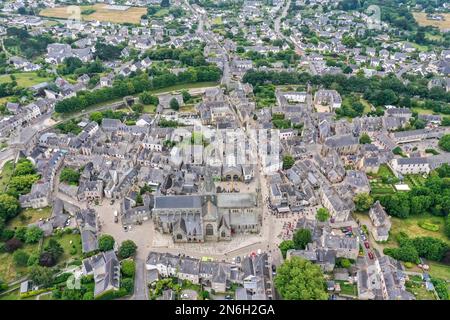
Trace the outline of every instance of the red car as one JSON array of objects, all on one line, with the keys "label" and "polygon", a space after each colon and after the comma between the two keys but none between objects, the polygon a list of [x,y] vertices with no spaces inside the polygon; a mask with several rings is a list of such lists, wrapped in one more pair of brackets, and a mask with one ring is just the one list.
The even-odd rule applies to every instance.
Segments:
[{"label": "red car", "polygon": [[371,252],[369,252],[368,255],[370,259],[373,259],[374,257],[373,253]]},{"label": "red car", "polygon": [[368,241],[364,242],[365,247],[366,247],[368,250],[370,246],[368,242],[366,242]]}]

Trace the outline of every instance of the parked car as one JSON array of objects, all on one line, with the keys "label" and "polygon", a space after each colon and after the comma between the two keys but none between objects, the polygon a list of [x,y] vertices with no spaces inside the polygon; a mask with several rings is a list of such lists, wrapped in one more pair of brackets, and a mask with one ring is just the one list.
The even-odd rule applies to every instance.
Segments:
[{"label": "parked car", "polygon": [[369,252],[368,255],[370,259],[374,259],[374,256],[372,252]]},{"label": "parked car", "polygon": [[371,248],[370,247],[369,243],[366,241],[365,240],[364,244],[367,249]]}]

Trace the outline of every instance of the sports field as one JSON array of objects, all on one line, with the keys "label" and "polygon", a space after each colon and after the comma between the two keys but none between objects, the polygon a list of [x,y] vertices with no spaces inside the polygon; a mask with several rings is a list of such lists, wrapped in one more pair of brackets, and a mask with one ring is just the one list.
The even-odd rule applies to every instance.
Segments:
[{"label": "sports field", "polygon": [[77,15],[81,16],[81,19],[87,21],[113,22],[114,23],[128,23],[139,24],[140,22],[141,16],[147,13],[147,9],[143,7],[129,7],[126,9],[112,9],[115,7],[103,4],[96,4],[91,6],[79,6],[78,9],[74,6],[65,6],[43,9],[39,14],[40,16],[47,17],[65,19],[74,19]]}]

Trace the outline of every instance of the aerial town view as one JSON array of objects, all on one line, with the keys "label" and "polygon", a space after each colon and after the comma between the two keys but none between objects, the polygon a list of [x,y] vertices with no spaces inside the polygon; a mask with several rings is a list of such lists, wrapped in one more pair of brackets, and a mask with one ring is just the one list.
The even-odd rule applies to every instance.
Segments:
[{"label": "aerial town view", "polygon": [[450,300],[450,1],[439,0],[1,0],[0,5],[0,300],[141,300],[164,304],[163,300],[181,300],[185,309],[194,300],[267,301],[267,306],[281,300]]}]

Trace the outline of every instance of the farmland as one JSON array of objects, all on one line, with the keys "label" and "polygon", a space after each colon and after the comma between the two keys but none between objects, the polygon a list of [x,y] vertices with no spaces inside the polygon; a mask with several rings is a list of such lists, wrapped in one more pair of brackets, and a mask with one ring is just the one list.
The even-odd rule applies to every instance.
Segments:
[{"label": "farmland", "polygon": [[[119,23],[126,23],[139,24],[141,16],[147,13],[147,9],[142,7],[130,7],[125,10],[115,10],[108,7],[108,5],[100,4],[96,4],[91,6],[80,6],[79,14],[82,20],[89,21],[95,21]],[[47,8],[39,12],[40,17],[41,16],[53,18],[66,19],[72,17],[78,13],[76,10],[72,10],[67,6],[61,6],[63,7]]]},{"label": "farmland", "polygon": [[431,20],[427,19],[427,14],[423,12],[417,12],[413,13],[414,17],[419,24],[419,25],[424,26],[433,26],[437,27],[442,30],[450,28],[450,14],[448,13],[441,13],[440,15],[444,16],[445,20],[441,21],[435,20]]},{"label": "farmland", "polygon": [[[15,81],[17,81],[18,86],[26,88],[30,87],[37,84],[51,80],[49,77],[40,77],[34,72],[25,72],[21,73],[17,73],[11,74],[15,77]],[[0,76],[0,84],[5,83],[11,82],[13,81],[10,75],[2,75],[4,76]]]}]

